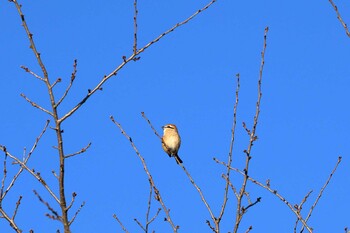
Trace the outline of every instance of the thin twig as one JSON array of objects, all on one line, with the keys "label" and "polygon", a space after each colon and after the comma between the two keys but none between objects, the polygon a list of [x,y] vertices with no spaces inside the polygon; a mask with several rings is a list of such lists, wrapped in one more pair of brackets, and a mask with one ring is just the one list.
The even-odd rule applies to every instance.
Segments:
[{"label": "thin twig", "polygon": [[5,182],[7,175],[7,156],[5,156],[3,164],[3,177],[1,183],[0,198],[0,203],[1,203],[5,195],[3,195],[4,191]]},{"label": "thin twig", "polygon": [[250,226],[249,227],[246,231],[245,233],[246,233],[250,232],[253,228],[254,227]]},{"label": "thin twig", "polygon": [[42,81],[46,81],[44,79],[29,69],[29,68],[22,65],[21,68],[32,75],[36,78]]},{"label": "thin twig", "polygon": [[337,17],[340,22],[345,30],[346,33],[348,37],[350,37],[350,33],[348,29],[347,25],[343,20],[339,12],[337,7],[332,0],[329,0],[329,1],[334,9],[337,15]]},{"label": "thin twig", "polygon": [[144,169],[152,186],[156,196],[156,200],[160,203],[167,217],[167,221],[171,226],[174,232],[175,233],[179,227],[174,224],[170,216],[170,210],[166,207],[158,189],[157,188],[155,184],[151,174],[146,164],[145,160],[140,153],[133,142],[131,137],[127,134],[119,123],[115,121],[114,117],[112,116],[110,116],[111,121],[118,127],[123,135],[127,138],[135,152],[138,156],[142,163]]},{"label": "thin twig", "polygon": [[133,50],[134,54],[137,54],[137,26],[138,28],[137,21],[138,12],[137,5],[137,0],[134,0],[134,39]]},{"label": "thin twig", "polygon": [[78,195],[74,192],[72,194],[72,198],[71,202],[67,207],[68,210],[72,207],[75,201],[75,197]]},{"label": "thin twig", "polygon": [[[298,210],[300,214],[304,203],[306,203],[307,200],[310,195],[313,191],[314,190],[310,190],[305,196],[299,205],[296,205],[297,210],[298,208]],[[294,228],[294,233],[296,233],[297,226],[299,221],[298,217],[296,220],[296,222]]]},{"label": "thin twig", "polygon": [[77,71],[77,59],[75,59],[74,62],[73,67],[73,71],[71,75],[70,82],[63,95],[56,104],[55,107],[58,107],[60,105],[67,95],[71,88],[75,79]]},{"label": "thin twig", "polygon": [[14,212],[14,213],[11,219],[14,221],[18,211],[19,206],[21,203],[22,196],[19,196],[19,198],[17,202],[16,201],[16,206]]},{"label": "thin twig", "polygon": [[149,218],[151,206],[152,201],[152,197],[153,191],[152,183],[149,179],[150,187],[150,189],[148,201],[148,205],[146,213],[146,221],[145,232],[148,233],[148,229],[150,224],[154,221],[160,212],[161,211],[161,207],[160,209],[159,207],[155,215],[150,219]]},{"label": "thin twig", "polygon": [[[306,228],[310,233],[312,233],[312,232],[311,228],[307,225],[306,221],[305,221],[297,210],[297,209],[294,208],[291,203],[287,201],[284,197],[275,190],[271,189],[270,185],[265,185],[249,176],[248,179],[249,180],[255,184],[265,189],[277,197],[284,203],[288,206],[291,211],[293,212]],[[245,172],[233,167],[230,168],[230,169],[236,172],[237,172],[243,176],[245,176]],[[219,160],[215,158],[214,161],[226,167],[228,165],[224,162],[220,161]]]},{"label": "thin twig", "polygon": [[61,78],[57,78],[53,84],[52,83],[51,87],[52,89],[55,85],[56,87],[56,84],[61,82],[63,80]]},{"label": "thin twig", "polygon": [[86,152],[86,151],[91,145],[91,141],[90,143],[79,151],[65,156],[65,158],[68,158],[76,155],[81,154],[85,152]]},{"label": "thin twig", "polygon": [[148,230],[148,228],[149,216],[152,202],[152,198],[153,190],[152,183],[149,179],[150,188],[148,200],[147,210],[146,213],[146,227],[145,232],[149,231]]},{"label": "thin twig", "polygon": [[[28,157],[30,157],[34,151],[36,149],[39,142],[42,137],[46,131],[48,126],[50,122],[50,120],[47,120],[43,129],[40,134],[36,139],[28,155]],[[27,159],[28,161],[28,158]]]},{"label": "thin twig", "polygon": [[[233,187],[232,183],[230,181],[230,173],[231,169],[229,167],[231,166],[232,160],[232,154],[235,137],[236,122],[237,116],[237,109],[239,101],[240,78],[240,77],[239,73],[236,75],[237,79],[237,84],[235,94],[235,102],[233,110],[233,122],[231,130],[231,139],[229,152],[228,157],[228,165],[225,178],[226,182],[224,193],[224,198],[220,213],[217,219],[217,224],[218,226],[224,214],[228,198],[228,192],[229,186]],[[236,195],[237,194],[235,191],[235,187],[233,189]]]},{"label": "thin twig", "polygon": [[185,173],[188,177],[193,186],[195,187],[200,196],[202,201],[205,205],[209,213],[211,218],[215,224],[216,226],[216,230],[218,233],[218,228],[216,219],[209,204],[206,200],[203,193],[202,192],[200,188],[195,182],[191,175],[190,174],[184,166],[183,163],[179,163],[179,164],[184,171]]},{"label": "thin twig", "polygon": [[69,222],[68,225],[70,226],[74,221],[81,210],[83,208],[85,204],[85,202],[83,202],[77,210],[72,218]]},{"label": "thin twig", "polygon": [[[13,178],[10,183],[7,187],[5,191],[4,191],[6,175],[7,175],[6,164],[6,160],[9,154],[5,146],[0,146],[0,151],[1,149],[4,153],[5,151],[4,168],[4,176],[2,180],[1,188],[0,203],[0,212],[3,218],[5,218],[9,223],[12,228],[17,232],[22,232],[22,231],[16,224],[14,220],[16,216],[21,202],[22,196],[20,196],[18,201],[17,201],[13,216],[10,218],[2,208],[1,205],[2,202],[8,193],[14,185],[16,181],[22,172],[24,168],[23,166],[20,166],[20,168]],[[40,134],[36,139],[32,148],[27,157],[26,154],[26,149],[24,149],[23,165],[27,163],[30,157],[36,148],[41,138],[46,131],[47,127],[48,127],[49,121],[47,121],[44,127],[44,128]]]},{"label": "thin twig", "polygon": [[61,221],[62,219],[60,215],[59,215],[57,211],[52,208],[49,203],[44,200],[36,191],[37,190],[33,190],[34,194],[38,197],[39,201],[44,204],[53,215],[47,214],[48,217],[54,220],[56,220]]},{"label": "thin twig", "polygon": [[115,218],[120,225],[122,229],[125,233],[129,233],[127,229],[125,228],[123,224],[119,219],[116,214],[113,214],[113,218]]},{"label": "thin twig", "polygon": [[134,220],[140,227],[144,232],[148,232],[147,231],[139,221],[135,218]]},{"label": "thin twig", "polygon": [[27,101],[34,107],[37,108],[42,111],[52,116],[53,116],[53,113],[50,111],[40,106],[39,105],[28,98],[22,93],[19,95],[22,97]]},{"label": "thin twig", "polygon": [[[339,156],[337,162],[335,166],[325,183],[321,189],[315,201],[311,207],[307,216],[305,219],[306,223],[308,221],[311,216],[314,209],[318,203],[318,202],[322,196],[324,191],[328,185],[330,181],[337,169],[339,164],[341,163],[342,158],[343,157]],[[303,232],[303,228],[302,227],[301,232]]]},{"label": "thin twig", "polygon": [[4,155],[8,156],[21,166],[23,168],[26,170],[41,183],[50,194],[55,200],[59,205],[60,203],[60,201],[53,192],[41,176],[40,173],[35,173],[35,171],[27,166],[25,162],[23,162],[13,155],[6,150],[6,147],[2,146],[0,146],[0,150],[1,150],[6,154]]},{"label": "thin twig", "polygon": [[[36,139],[27,157],[23,159],[24,162],[22,163],[26,164],[36,148],[40,140],[46,131],[47,128],[50,122],[51,121],[47,120],[43,129],[39,135]],[[11,181],[4,193],[2,193],[1,198],[3,199],[13,186],[18,178],[22,172],[24,168],[23,169],[22,165],[16,174]],[[24,155],[25,157],[25,154]]]},{"label": "thin twig", "polygon": [[267,28],[266,26],[264,34],[264,38],[263,49],[261,53],[261,61],[259,74],[258,87],[258,96],[256,104],[256,112],[254,118],[253,126],[250,135],[249,143],[246,151],[245,149],[246,159],[244,171],[244,177],[242,185],[238,195],[235,224],[233,232],[237,233],[238,229],[244,213],[242,211],[242,202],[243,196],[245,192],[246,187],[248,178],[249,165],[251,158],[251,152],[253,145],[253,143],[257,140],[256,131],[260,110],[260,104],[262,95],[261,88],[262,78],[263,74],[263,70],[265,62],[265,53],[267,44],[266,42],[268,30],[268,26]]},{"label": "thin twig", "polygon": [[[229,186],[230,186],[236,197],[237,198],[238,198],[238,194],[236,189],[230,180],[229,181],[224,173],[223,175],[222,173],[222,178],[223,178],[227,181],[228,180]],[[215,158],[214,159],[215,161]]]},{"label": "thin twig", "polygon": [[[200,188],[195,182],[191,175],[190,174],[184,166],[183,163],[179,163],[179,164],[184,171],[187,176],[190,180],[191,184],[195,187],[198,192],[210,215],[215,224],[216,224],[215,216],[214,215],[211,208],[210,207],[203,194]],[[141,112],[142,117],[147,121],[151,128],[160,140],[162,143],[162,139],[161,137],[157,131],[153,126],[151,122],[147,117],[144,112]]]},{"label": "thin twig", "polygon": [[155,215],[147,222],[147,226],[151,224],[157,217],[162,209],[160,208],[159,207]]},{"label": "thin twig", "polygon": [[113,76],[117,75],[117,74],[125,65],[131,61],[133,61],[137,56],[143,52],[152,45],[157,42],[165,36],[172,32],[179,27],[185,24],[202,12],[208,9],[211,5],[217,1],[218,0],[212,0],[212,1],[202,8],[183,21],[179,23],[178,23],[168,30],[160,35],[156,38],[137,51],[137,54],[133,53],[129,58],[123,57],[123,62],[115,69],[109,74],[104,76],[101,80],[94,88],[90,90],[86,96],[74,107],[67,113],[59,119],[59,122],[63,122],[65,120],[81,107],[96,91],[101,90],[102,85]]},{"label": "thin twig", "polygon": [[162,140],[162,138],[158,133],[156,129],[155,129],[150,121],[147,117],[144,112],[141,112],[142,117],[145,119],[150,126],[153,131],[157,137],[161,140]]},{"label": "thin twig", "polygon": [[9,223],[12,228],[18,233],[22,233],[22,231],[12,218],[8,216],[6,212],[1,208],[3,207],[0,207],[0,211],[1,217],[6,219]]},{"label": "thin twig", "polygon": [[35,56],[39,65],[41,68],[44,75],[44,80],[47,78],[48,74],[45,66],[42,61],[41,56],[41,55],[37,50],[35,44],[33,40],[33,34],[30,32],[26,22],[25,19],[24,15],[21,10],[21,5],[16,1],[18,0],[12,0],[12,1],[15,5],[20,16],[22,21],[22,25],[24,28],[28,36],[30,44],[30,48],[32,49]]}]

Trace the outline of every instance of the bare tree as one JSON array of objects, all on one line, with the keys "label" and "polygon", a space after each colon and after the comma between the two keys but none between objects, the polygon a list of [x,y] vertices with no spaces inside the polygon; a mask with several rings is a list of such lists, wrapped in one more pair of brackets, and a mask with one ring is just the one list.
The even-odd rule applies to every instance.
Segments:
[{"label": "bare tree", "polygon": [[[115,76],[128,64],[132,61],[137,62],[143,52],[172,32],[189,22],[214,4],[217,0],[212,0],[207,4],[182,21],[165,31],[142,47],[138,43],[138,0],[133,1],[134,10],[133,19],[133,36],[132,53],[128,56],[122,56],[121,63],[97,81],[96,85],[89,89],[84,97],[80,98],[72,108],[67,111],[63,111],[60,107],[70,93],[77,75],[78,61],[74,59],[69,83],[60,97],[55,88],[62,82],[62,78],[52,79],[38,49],[32,33],[22,10],[22,5],[16,0],[9,0],[17,11],[26,34],[37,63],[41,69],[40,74],[25,66],[20,67],[38,81],[46,88],[48,99],[50,103],[49,109],[42,104],[33,100],[24,94],[20,94],[30,105],[46,114],[50,120],[46,121],[43,128],[35,140],[29,152],[24,149],[23,158],[9,151],[5,145],[0,145],[0,149],[4,154],[0,196],[0,217],[9,223],[10,227],[16,232],[23,232],[23,228],[15,221],[20,208],[22,197],[20,195],[12,210],[5,208],[3,204],[8,194],[12,189],[24,171],[31,175],[42,187],[51,198],[47,201],[38,191],[33,190],[34,194],[47,209],[47,217],[60,223],[65,233],[71,232],[71,227],[79,213],[86,203],[84,201],[75,207],[76,193],[67,191],[65,183],[66,177],[66,168],[68,159],[84,153],[92,146],[90,141],[79,150],[71,153],[66,152],[62,124],[72,116],[96,93],[101,90],[108,80]],[[248,127],[246,123],[242,123],[244,129],[248,135],[248,147],[244,150],[245,158],[244,168],[236,168],[233,159],[233,149],[236,135],[237,119],[237,111],[239,102],[240,82],[240,75],[236,74],[237,80],[233,110],[233,121],[231,129],[231,137],[229,150],[226,163],[214,157],[215,162],[223,166],[223,173],[221,177],[225,182],[223,189],[223,197],[216,197],[223,200],[217,214],[199,185],[184,164],[178,164],[197,192],[207,211],[210,218],[204,220],[210,230],[215,233],[226,232],[220,225],[228,207],[235,209],[235,216],[232,222],[232,232],[236,233],[242,231],[240,225],[243,218],[251,209],[261,201],[261,197],[252,200],[249,194],[247,184],[251,182],[269,192],[286,205],[296,217],[294,232],[314,231],[308,222],[323,193],[337,169],[342,157],[339,156],[336,164],[305,217],[302,213],[303,206],[310,198],[312,191],[308,192],[300,202],[294,205],[275,189],[271,188],[270,179],[264,183],[250,176],[250,165],[253,154],[252,149],[258,138],[257,134],[262,96],[262,84],[267,44],[268,27],[266,27],[263,36],[263,47],[261,53],[261,61],[257,84],[257,98],[252,126]],[[156,186],[157,178],[153,178],[151,171],[140,151],[131,137],[117,120],[113,116],[109,117],[129,142],[139,159],[141,163],[149,184],[149,195],[147,201],[147,207],[144,220],[133,219],[143,232],[155,232],[150,226],[160,214],[164,213],[166,221],[173,232],[179,232],[180,227],[171,216],[170,209],[167,205],[166,199],[162,196],[160,189]],[[55,130],[55,147],[57,154],[57,167],[52,172],[53,176],[57,179],[57,183],[49,183],[46,178],[35,168],[30,166],[28,162],[31,158],[45,133],[49,129]],[[8,177],[8,162],[9,158],[18,167],[12,179]],[[333,1],[329,0],[348,36],[350,37],[349,31]],[[162,141],[161,136],[143,111],[142,116],[147,122],[156,136]],[[242,185],[236,187],[232,182],[234,174],[243,177]],[[124,232],[129,232],[116,213],[112,217],[117,221]],[[151,211],[153,196],[159,206],[156,211]],[[235,197],[235,203],[228,203],[230,194]],[[248,229],[242,229],[246,232],[250,232],[253,228],[252,224]],[[347,227],[344,232],[348,232]]]}]

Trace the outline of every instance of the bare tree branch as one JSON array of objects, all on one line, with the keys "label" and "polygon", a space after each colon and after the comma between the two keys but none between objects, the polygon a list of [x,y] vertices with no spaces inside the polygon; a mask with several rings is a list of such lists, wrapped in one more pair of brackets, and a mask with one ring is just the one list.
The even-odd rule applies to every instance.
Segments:
[{"label": "bare tree branch", "polygon": [[224,214],[228,198],[228,192],[229,186],[231,186],[235,194],[237,194],[236,189],[235,189],[230,181],[230,173],[231,169],[229,167],[231,166],[232,160],[232,154],[235,137],[236,122],[237,116],[237,109],[239,101],[240,78],[240,77],[239,73],[235,76],[237,77],[237,82],[235,98],[235,102],[233,112],[233,124],[231,130],[231,140],[228,158],[228,165],[227,169],[226,174],[227,175],[223,176],[225,178],[226,182],[224,193],[224,198],[220,213],[216,221],[218,222],[217,224],[218,226]]},{"label": "bare tree branch", "polygon": [[32,101],[28,98],[22,93],[19,95],[22,97],[34,107],[37,108],[42,111],[52,116],[53,116],[53,113],[46,109],[42,107],[36,103]]},{"label": "bare tree branch", "polygon": [[119,219],[116,214],[113,214],[113,218],[115,218],[118,222],[120,225],[122,229],[125,233],[129,233],[127,229],[125,228],[123,224]]},{"label": "bare tree branch", "polygon": [[[195,187],[199,194],[203,203],[204,203],[211,217],[211,218],[215,223],[216,224],[215,216],[214,215],[211,208],[210,208],[209,204],[206,200],[200,188],[195,182],[191,175],[190,174],[184,166],[183,163],[179,163],[179,164],[184,171],[187,176],[190,180],[191,184]],[[161,142],[162,142],[162,138],[161,137],[153,126],[151,122],[146,116],[144,112],[141,112],[142,117],[146,120],[151,127],[155,134],[157,135]],[[215,228],[216,230],[218,229],[216,228]]]},{"label": "bare tree branch", "polygon": [[[339,156],[337,162],[335,166],[325,183],[321,189],[315,201],[310,209],[310,210],[305,220],[307,222],[311,216],[314,209],[318,203],[318,202],[322,196],[324,191],[328,185],[330,181],[337,169],[339,164],[341,163],[342,158],[343,157]],[[304,228],[304,226],[301,230],[302,233]]]},{"label": "bare tree branch", "polygon": [[73,157],[73,156],[84,153],[85,151],[86,153],[86,150],[90,147],[92,143],[90,141],[90,143],[79,151],[65,156],[65,158]]},{"label": "bare tree branch", "polygon": [[[277,192],[277,190],[273,190],[270,186],[270,183],[269,185],[265,185],[249,176],[248,179],[249,180],[255,184],[267,190],[274,195],[279,198],[282,202],[286,204],[289,208],[297,217],[302,223],[310,233],[312,233],[312,230],[307,224],[298,211],[298,210],[293,207],[282,195]],[[245,172],[242,171],[236,168],[231,167],[230,169],[237,172],[243,176],[246,176]],[[225,166],[226,168],[227,164],[225,162],[219,161],[219,160],[215,158],[214,161]]]},{"label": "bare tree branch", "polygon": [[44,200],[36,191],[37,190],[33,190],[34,194],[38,197],[39,201],[45,205],[52,214],[53,215],[49,214],[47,214],[45,215],[54,220],[62,221],[62,219],[60,215],[59,215],[57,211],[52,208],[49,203]]},{"label": "bare tree branch", "polygon": [[52,83],[51,87],[52,89],[55,85],[56,87],[56,84],[61,82],[63,80],[61,78],[57,78],[53,84]]},{"label": "bare tree branch", "polygon": [[83,202],[77,210],[70,221],[69,222],[69,226],[73,223],[79,213],[84,206],[85,204],[85,202]]},{"label": "bare tree branch", "polygon": [[245,233],[246,233],[250,232],[253,228],[254,227],[250,226],[249,227],[246,231]]},{"label": "bare tree branch", "polygon": [[134,220],[140,227],[144,232],[148,232],[147,231],[143,225],[135,218]]},{"label": "bare tree branch", "polygon": [[[295,207],[298,211],[300,215],[304,202],[305,203],[310,195],[313,191],[311,189],[305,196],[299,205],[295,205]],[[297,226],[299,221],[299,220],[297,217],[294,229],[294,232],[296,233]]]},{"label": "bare tree branch", "polygon": [[34,76],[36,78],[42,81],[46,81],[44,79],[32,71],[27,67],[23,66],[20,67],[25,70],[27,72]]},{"label": "bare tree branch", "polygon": [[21,202],[22,196],[19,196],[19,198],[17,202],[16,201],[16,205],[12,218],[13,222],[17,214],[19,206],[20,206]]},{"label": "bare tree branch", "polygon": [[[52,89],[53,87],[50,82],[48,73],[46,68],[42,60],[41,55],[36,48],[33,38],[33,34],[31,33],[29,29],[20,5],[17,0],[10,1],[14,3],[22,22],[22,26],[24,27],[30,43],[30,48],[31,48],[42,71],[43,75],[43,79],[47,89],[49,95],[52,112],[46,110],[45,112],[49,114],[53,117],[55,124],[56,137],[57,141],[57,146],[59,158],[59,181],[58,179],[59,201],[41,177],[39,173],[36,174],[28,168],[25,164],[18,160],[21,165],[39,180],[55,199],[59,204],[61,209],[62,215],[62,223],[64,227],[64,233],[70,233],[70,228],[69,223],[67,206],[65,192],[65,159],[64,155],[62,131],[61,126],[61,122],[58,115],[56,103],[54,94]],[[32,106],[39,107],[34,105]],[[38,108],[42,110],[42,108]]]},{"label": "bare tree branch", "polygon": [[350,33],[348,29],[347,25],[343,20],[339,12],[337,7],[332,0],[329,0],[329,1],[334,9],[337,15],[337,17],[340,22],[345,30],[346,33],[348,37],[350,37]]},{"label": "bare tree branch", "polygon": [[260,103],[262,95],[261,89],[261,85],[265,60],[265,53],[267,44],[266,42],[268,30],[268,27],[265,28],[264,36],[264,40],[263,49],[261,53],[261,62],[259,75],[258,86],[258,98],[256,104],[256,112],[254,117],[254,121],[252,129],[250,132],[250,137],[249,144],[247,150],[245,150],[246,158],[245,166],[244,171],[244,177],[242,185],[240,190],[238,194],[235,225],[233,232],[237,233],[238,229],[244,213],[242,210],[242,199],[245,192],[248,178],[249,165],[251,158],[251,150],[253,146],[253,143],[257,140],[256,131],[260,110]]},{"label": "bare tree branch", "polygon": [[134,54],[137,54],[137,26],[138,28],[137,21],[138,12],[137,5],[137,0],[134,0],[134,39],[133,50]]},{"label": "bare tree branch", "polygon": [[7,214],[1,207],[0,210],[0,215],[1,213],[0,217],[3,218],[5,218],[9,223],[12,228],[18,233],[22,233],[22,231],[12,218],[9,216]]},{"label": "bare tree branch", "polygon": [[74,192],[72,194],[72,198],[71,202],[67,207],[68,210],[72,207],[75,201],[75,197],[78,195]]},{"label": "bare tree branch", "polygon": [[137,52],[132,54],[128,59],[124,55],[123,58],[123,62],[115,69],[109,74],[104,76],[100,82],[92,89],[91,89],[85,97],[74,107],[67,113],[59,119],[59,122],[63,122],[65,120],[81,107],[96,91],[101,90],[102,85],[113,76],[117,75],[117,74],[125,65],[131,61],[135,60],[136,57],[140,54],[144,52],[145,50],[168,34],[172,32],[179,27],[185,24],[191,20],[199,14],[209,8],[212,4],[216,2],[218,0],[213,0],[201,9],[197,11],[189,17],[183,21],[179,23],[178,23],[168,30],[160,35],[156,38],[137,51]]},{"label": "bare tree branch", "polygon": [[[3,178],[1,182],[0,199],[0,217],[2,217],[6,219],[9,223],[12,228],[17,232],[22,232],[16,224],[14,220],[16,216],[21,202],[22,196],[20,196],[16,204],[16,206],[12,217],[8,216],[5,211],[2,207],[2,203],[4,199],[15,183],[22,172],[24,168],[23,166],[19,166],[21,167],[12,179],[10,183],[5,190],[5,183],[7,176],[7,158],[9,153],[7,151],[6,147],[0,145],[0,150],[2,150],[5,154],[4,162],[3,175],[4,173]],[[36,139],[27,157],[26,154],[26,150],[24,150],[24,154],[23,163],[26,164],[34,151],[36,148],[41,138],[46,131],[47,127],[48,127],[49,121],[47,121],[44,127],[44,128],[40,134]]]},{"label": "bare tree branch", "polygon": [[[50,121],[48,120],[47,120],[45,125],[39,136],[36,139],[27,157],[23,159],[24,162],[22,163],[26,164],[34,151],[36,148],[40,140],[44,134],[45,133]],[[18,178],[19,176],[22,172],[24,168],[23,169],[22,165],[16,174],[13,178],[8,186],[4,192],[3,193],[3,188],[4,186],[2,186],[1,193],[1,199],[4,199],[7,194],[13,186]],[[4,176],[2,184],[3,185],[6,177],[6,172],[5,174],[6,168],[6,161],[4,161]],[[2,146],[2,150],[0,147],[1,150],[6,151],[6,147]],[[25,157],[25,154],[24,155]],[[6,160],[6,157],[5,158]]]},{"label": "bare tree branch", "polygon": [[59,205],[60,203],[60,201],[53,192],[42,177],[41,177],[40,173],[37,173],[36,174],[34,169],[30,169],[26,164],[26,162],[23,162],[13,155],[7,151],[6,147],[2,146],[0,146],[0,150],[1,150],[6,154],[4,155],[8,156],[21,166],[22,168],[26,170],[41,183],[50,194],[55,200]]},{"label": "bare tree branch", "polygon": [[56,104],[55,106],[56,108],[60,105],[67,95],[71,88],[75,79],[77,71],[77,59],[75,59],[74,62],[73,67],[73,71],[71,75],[70,82],[63,95]]},{"label": "bare tree branch", "polygon": [[179,227],[174,224],[170,216],[170,210],[166,207],[158,189],[157,188],[155,184],[151,174],[147,166],[144,158],[143,158],[133,142],[131,137],[127,134],[119,123],[115,121],[114,117],[112,116],[110,116],[110,118],[115,125],[119,128],[121,132],[129,141],[136,154],[137,154],[142,163],[144,169],[152,186],[155,193],[156,199],[161,205],[167,217],[166,219],[169,223],[171,226],[174,232],[175,233],[176,233]]}]

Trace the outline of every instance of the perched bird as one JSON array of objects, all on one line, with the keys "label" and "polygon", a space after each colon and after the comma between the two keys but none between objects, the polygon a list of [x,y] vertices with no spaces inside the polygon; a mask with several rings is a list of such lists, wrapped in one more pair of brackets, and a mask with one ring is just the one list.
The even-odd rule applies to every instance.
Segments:
[{"label": "perched bird", "polygon": [[176,126],[173,124],[168,124],[162,127],[163,129],[162,146],[163,150],[170,156],[168,157],[175,157],[176,161],[178,164],[183,162],[178,155],[178,151],[180,147],[181,143],[181,139]]}]

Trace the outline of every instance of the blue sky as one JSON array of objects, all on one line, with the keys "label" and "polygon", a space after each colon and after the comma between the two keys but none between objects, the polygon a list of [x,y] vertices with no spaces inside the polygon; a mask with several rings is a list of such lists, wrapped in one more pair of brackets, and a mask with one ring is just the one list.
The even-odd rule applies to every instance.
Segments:
[{"label": "blue sky", "polygon": [[[212,7],[146,50],[139,61],[130,63],[103,85],[103,90],[92,96],[85,105],[63,124],[66,153],[76,152],[92,141],[92,146],[86,153],[67,160],[66,192],[69,200],[72,191],[78,194],[73,212],[85,200],[85,205],[72,227],[72,232],[123,232],[112,216],[115,212],[130,232],[141,232],[133,218],[144,221],[149,189],[147,178],[140,162],[129,143],[108,117],[112,114],[131,137],[144,157],[175,223],[181,227],[179,232],[211,232],[204,221],[210,217],[198,194],[180,167],[162,151],[160,142],[140,114],[143,110],[160,133],[163,124],[173,123],[178,126],[182,139],[180,154],[186,167],[202,190],[216,215],[221,207],[225,182],[221,177],[225,168],[212,161],[213,157],[226,161],[229,149],[236,81],[235,74],[240,73],[241,81],[236,138],[233,157],[233,166],[243,169],[244,155],[249,139],[241,125],[245,121],[248,127],[252,125],[257,95],[257,84],[263,41],[264,27],[269,26],[263,78],[261,112],[257,133],[259,140],[254,144],[250,169],[251,176],[263,182],[270,178],[272,187],[277,190],[293,204],[299,203],[309,190],[314,190],[303,210],[304,217],[336,163],[339,155],[343,156],[343,160],[308,223],[318,232],[343,232],[345,226],[350,226],[348,215],[349,207],[349,126],[350,112],[348,107],[350,68],[349,64],[350,40],[328,1],[238,1],[218,0]],[[133,1],[62,1],[50,2],[40,1],[21,1],[22,8],[38,48],[47,67],[51,81],[60,76],[63,80],[56,88],[56,95],[60,97],[69,81],[74,59],[78,59],[78,72],[73,88],[60,109],[61,117],[79,101],[106,75],[122,63],[122,55],[131,56],[133,40]],[[20,69],[22,64],[36,72],[40,72],[14,5],[3,0],[0,4],[0,18],[1,82],[0,102],[2,107],[0,141],[13,154],[22,157],[24,147],[30,149],[49,116],[27,104],[20,92],[46,107],[50,107],[45,85]],[[209,1],[178,1],[139,1],[138,32],[139,48],[205,5]],[[53,232],[61,225],[45,217],[46,207],[39,202],[31,190],[36,190],[49,202],[53,202],[43,188],[28,174],[24,172],[2,205],[11,213],[19,195],[24,195],[16,220],[24,231]],[[292,232],[296,218],[290,210],[274,196],[259,187],[249,184],[247,188],[252,198],[262,197],[262,202],[250,209],[242,221],[240,232],[244,232],[252,224],[254,232]],[[57,190],[56,181],[50,171],[58,170],[54,131],[48,129],[29,163]],[[222,224],[223,232],[232,231],[236,206],[235,199],[231,191],[228,206]],[[157,232],[171,232],[170,226],[163,221],[164,211],[150,227]],[[349,23],[350,4],[338,1],[337,5],[345,21]],[[12,232],[7,223],[1,219],[0,226],[1,232]],[[242,177],[233,173],[233,184],[240,186]],[[8,165],[8,177],[12,177],[18,167]],[[153,200],[152,214],[160,206]]]}]

